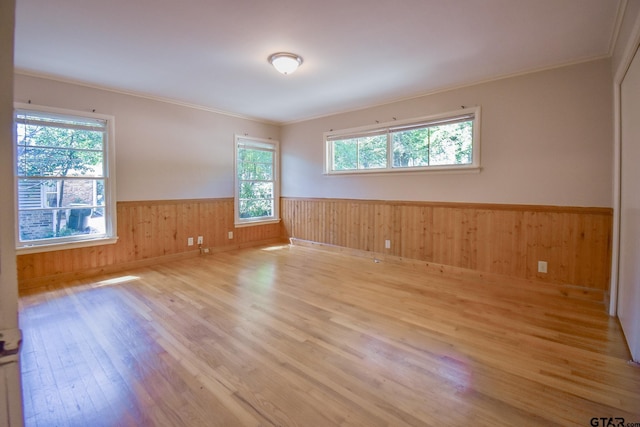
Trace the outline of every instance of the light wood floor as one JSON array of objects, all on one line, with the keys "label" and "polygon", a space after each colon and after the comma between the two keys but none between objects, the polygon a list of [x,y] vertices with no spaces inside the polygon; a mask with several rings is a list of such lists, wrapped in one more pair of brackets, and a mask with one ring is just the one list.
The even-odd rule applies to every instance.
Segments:
[{"label": "light wood floor", "polygon": [[26,426],[259,426],[404,426],[461,426],[590,425],[591,417],[623,417],[627,423],[640,421],[640,369],[628,365],[628,355],[617,320],[607,317],[602,303],[566,297],[554,286],[465,274],[441,274],[417,265],[400,265],[299,247],[285,246],[220,253],[36,291],[21,296],[20,320],[24,335],[22,363]]}]

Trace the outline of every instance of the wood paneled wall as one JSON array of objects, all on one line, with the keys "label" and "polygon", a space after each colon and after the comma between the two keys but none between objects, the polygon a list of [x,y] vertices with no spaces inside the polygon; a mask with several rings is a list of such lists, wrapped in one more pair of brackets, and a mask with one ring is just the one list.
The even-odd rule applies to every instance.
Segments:
[{"label": "wood paneled wall", "polygon": [[[199,255],[197,245],[187,246],[188,237],[204,236],[204,247],[208,247],[212,252],[282,240],[281,224],[234,228],[234,203],[232,198],[212,199],[159,201],[121,202],[117,203],[117,218],[118,242],[113,244],[66,250],[21,255],[17,256],[19,287],[24,289],[52,282],[119,270],[140,265],[150,264],[164,260]],[[228,231],[233,231],[234,235],[232,240],[228,239]]]},{"label": "wood paneled wall", "polygon": [[[517,277],[608,291],[611,261],[612,210],[608,208],[592,208],[516,205],[387,201],[283,198],[281,209],[286,236],[310,241],[384,254]],[[538,273],[539,260],[548,262],[548,273]],[[390,240],[391,248],[385,249],[385,240]]]},{"label": "wood paneled wall", "polygon": [[[282,223],[234,229],[233,198],[193,200],[122,202],[117,203],[119,240],[117,244],[49,252],[19,255],[17,259],[19,287],[24,289],[49,283],[124,269],[198,254],[197,246],[187,247],[187,237],[204,236],[204,245],[213,252],[277,241],[289,237],[348,248],[528,279],[585,287],[604,291],[608,290],[611,261],[612,209],[594,208],[485,204],[286,198],[281,199]],[[548,261],[548,274],[537,273],[538,260]],[[228,231],[234,231],[234,240],[228,240]],[[391,249],[385,249],[385,240],[391,240]]]}]

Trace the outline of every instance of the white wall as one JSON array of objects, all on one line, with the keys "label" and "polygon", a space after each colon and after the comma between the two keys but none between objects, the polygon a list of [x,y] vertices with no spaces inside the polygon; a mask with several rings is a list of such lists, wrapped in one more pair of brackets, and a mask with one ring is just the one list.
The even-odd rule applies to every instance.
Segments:
[{"label": "white wall", "polygon": [[[273,125],[97,89],[23,75],[15,75],[15,101],[22,102],[103,113],[116,115],[117,197],[119,201],[223,197],[233,197],[233,133],[240,133],[282,140],[282,195],[288,197],[316,197],[535,204],[583,206],[612,206],[612,124],[611,65],[608,59],[571,66],[500,80],[367,109],[278,127]],[[459,109],[461,105],[480,105],[482,109],[481,138],[483,171],[478,174],[403,174],[364,176],[323,176],[323,131],[354,127],[392,120],[423,116]]]},{"label": "white wall", "polygon": [[[282,193],[283,197],[323,197],[398,200],[472,202],[612,207],[612,119],[611,60],[605,59],[481,84],[367,109],[283,126],[281,139],[283,180]],[[323,132],[390,121],[430,115],[458,109],[462,106],[482,106],[481,139],[482,172],[478,174],[443,174],[423,173],[362,176],[323,176]]]},{"label": "white wall", "polygon": [[127,201],[233,197],[233,179],[234,133],[248,134],[256,137],[278,139],[280,130],[278,126],[173,104],[67,83],[17,74],[15,78],[15,101],[62,108],[84,111],[92,111],[115,116],[116,132],[116,163],[117,201]]}]

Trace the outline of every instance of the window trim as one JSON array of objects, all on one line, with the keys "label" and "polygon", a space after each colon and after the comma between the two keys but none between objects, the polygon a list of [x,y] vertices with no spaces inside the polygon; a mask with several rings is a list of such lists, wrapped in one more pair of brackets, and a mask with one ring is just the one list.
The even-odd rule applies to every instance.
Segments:
[{"label": "window trim", "polygon": [[[245,135],[235,134],[234,137],[234,224],[236,228],[277,223],[280,223],[280,211],[279,207],[280,203],[280,152],[279,141],[275,141],[270,139],[251,137]],[[259,148],[268,145],[273,147],[274,156],[273,167],[274,198],[273,215],[269,217],[262,217],[254,219],[240,218],[239,199],[238,159],[238,152],[241,140],[245,141],[249,141],[249,145],[254,145]]]},{"label": "window trim", "polygon": [[[117,231],[117,210],[115,168],[115,117],[111,115],[23,103],[14,103],[13,118],[14,122],[13,129],[14,134],[12,139],[15,216],[15,237],[16,253],[22,254],[46,252],[110,244],[118,242]],[[16,114],[20,111],[31,111],[35,113],[43,113],[47,115],[68,117],[69,116],[101,120],[105,121],[104,164],[105,198],[105,234],[98,237],[91,237],[91,235],[73,236],[38,241],[20,242],[20,234],[18,192],[18,179],[16,158],[17,154],[16,137]]]},{"label": "window trim", "polygon": [[[452,173],[479,172],[481,168],[480,161],[480,140],[481,106],[475,106],[433,115],[382,123],[327,132],[323,132],[324,150],[324,175],[358,175],[399,173],[403,174],[421,172],[438,173]],[[450,121],[454,123],[456,118],[473,115],[472,154],[472,160],[471,164],[453,165],[438,165],[407,167],[394,167],[392,161],[393,151],[390,138],[387,138],[387,168],[380,168],[343,170],[333,170],[333,146],[332,141],[340,137],[355,137],[363,135],[388,134],[392,131],[399,129]]]}]

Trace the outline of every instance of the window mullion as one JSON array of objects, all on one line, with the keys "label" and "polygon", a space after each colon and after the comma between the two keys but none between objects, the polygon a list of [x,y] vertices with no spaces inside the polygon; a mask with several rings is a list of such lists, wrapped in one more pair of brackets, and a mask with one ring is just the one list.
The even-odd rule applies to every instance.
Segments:
[{"label": "window mullion", "polygon": [[17,143],[17,147],[28,149],[55,150],[70,151],[79,152],[100,153],[104,153],[104,148],[97,149],[81,148],[77,148],[65,146],[61,147],[50,146],[40,145],[33,145],[23,144]]},{"label": "window mullion", "polygon": [[427,165],[430,165],[431,155],[431,132],[432,130],[430,126],[427,130]]},{"label": "window mullion", "polygon": [[387,128],[387,165],[386,169],[390,171],[393,167],[393,148],[392,133]]}]

